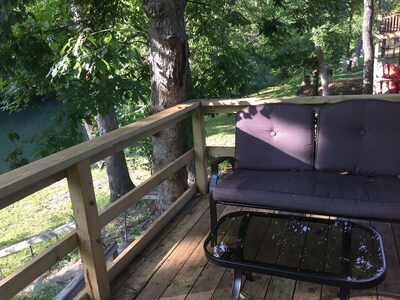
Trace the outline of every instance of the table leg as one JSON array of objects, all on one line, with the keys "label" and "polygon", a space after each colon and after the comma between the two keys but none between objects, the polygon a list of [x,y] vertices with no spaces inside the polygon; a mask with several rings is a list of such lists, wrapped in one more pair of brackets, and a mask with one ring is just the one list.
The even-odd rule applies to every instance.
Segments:
[{"label": "table leg", "polygon": [[238,300],[240,295],[241,286],[242,276],[242,271],[237,269],[235,269],[234,272],[234,276],[233,283],[231,300]]},{"label": "table leg", "polygon": [[348,300],[350,297],[350,290],[346,288],[340,288],[339,293],[340,293],[339,297],[340,295],[340,300]]}]

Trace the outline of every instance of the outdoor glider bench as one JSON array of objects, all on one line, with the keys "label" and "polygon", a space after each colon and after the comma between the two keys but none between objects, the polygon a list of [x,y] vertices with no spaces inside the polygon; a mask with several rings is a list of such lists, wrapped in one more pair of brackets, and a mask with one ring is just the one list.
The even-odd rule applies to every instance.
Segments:
[{"label": "outdoor glider bench", "polygon": [[[383,281],[386,268],[386,262],[381,238],[377,232],[367,226],[349,221],[343,218],[400,222],[400,103],[371,99],[359,100],[348,100],[323,106],[317,112],[311,107],[290,103],[261,104],[247,107],[237,112],[235,155],[231,160],[234,169],[218,181],[218,166],[222,159],[212,165],[210,188],[211,233],[204,246],[207,258],[222,266],[233,268],[235,272],[232,299],[238,299],[241,286],[241,271],[257,272],[307,281],[339,286],[341,299],[349,299],[349,289],[371,287]],[[299,213],[342,217],[338,220],[325,220],[309,217],[290,217],[286,214],[263,213],[243,210],[218,219],[216,206],[221,204]],[[293,258],[298,250],[297,260]]]},{"label": "outdoor glider bench", "polygon": [[210,205],[212,228],[215,228],[217,220],[216,209],[217,203],[304,213],[353,218],[400,222],[400,103],[369,99],[367,100],[349,100],[324,106],[319,109],[317,116],[314,109],[303,105],[288,103],[262,104],[245,108],[237,113],[235,156],[233,160],[233,172],[222,180],[218,180],[218,167],[215,163],[212,167],[210,187]]}]

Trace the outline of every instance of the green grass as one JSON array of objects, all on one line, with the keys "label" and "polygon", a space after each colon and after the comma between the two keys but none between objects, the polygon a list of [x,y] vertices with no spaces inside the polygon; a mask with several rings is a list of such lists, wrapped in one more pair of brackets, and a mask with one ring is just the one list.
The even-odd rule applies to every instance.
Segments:
[{"label": "green grass", "polygon": [[235,128],[235,123],[236,119],[234,115],[230,114],[217,114],[219,115],[207,116],[205,120],[206,126],[206,144],[216,146],[234,146]]},{"label": "green grass", "polygon": [[362,69],[358,70],[356,69],[354,69],[348,72],[338,72],[334,73],[332,77],[330,78],[330,82],[337,81],[344,81],[349,80],[358,79],[362,78],[363,74],[363,70]]},{"label": "green grass", "polygon": [[33,290],[28,293],[21,293],[12,298],[14,299],[12,300],[39,300],[54,299],[63,288],[62,284],[61,284],[57,282],[49,281],[43,278],[42,278],[37,281],[37,282],[33,288]]},{"label": "green grass", "polygon": [[275,86],[269,87],[251,95],[249,96],[252,97],[268,97],[272,98],[279,97],[287,97],[294,96],[300,85],[302,78],[298,75],[291,78],[290,78],[284,83],[286,84],[282,84]]}]

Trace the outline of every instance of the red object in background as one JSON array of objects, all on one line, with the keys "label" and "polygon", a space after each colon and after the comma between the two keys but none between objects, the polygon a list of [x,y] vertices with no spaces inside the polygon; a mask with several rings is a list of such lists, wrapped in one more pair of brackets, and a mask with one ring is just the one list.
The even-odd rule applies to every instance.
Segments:
[{"label": "red object in background", "polygon": [[391,78],[395,79],[398,78],[399,74],[398,68],[395,65],[390,63],[384,62],[383,65],[383,77],[386,78]]},{"label": "red object in background", "polygon": [[383,77],[385,78],[389,78],[389,63],[385,62],[383,62]]},{"label": "red object in background", "polygon": [[399,72],[397,67],[393,64],[389,64],[389,77],[395,79],[397,79],[399,75]]},{"label": "red object in background", "polygon": [[397,93],[398,89],[397,91],[397,85],[395,81],[394,80],[390,80],[388,83],[388,87],[389,93]]}]

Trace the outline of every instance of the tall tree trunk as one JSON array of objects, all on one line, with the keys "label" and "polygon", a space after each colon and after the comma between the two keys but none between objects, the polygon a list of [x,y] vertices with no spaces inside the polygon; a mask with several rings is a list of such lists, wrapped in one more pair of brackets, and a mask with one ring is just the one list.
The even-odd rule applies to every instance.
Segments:
[{"label": "tall tree trunk", "polygon": [[359,60],[361,53],[361,52],[363,45],[363,41],[361,39],[357,39],[356,42],[355,50],[355,54],[353,59],[353,63],[358,70],[359,67]]},{"label": "tall tree trunk", "polygon": [[318,68],[313,70],[313,77],[312,92],[312,96],[318,96],[319,88],[319,82],[318,77],[319,79],[319,73]]},{"label": "tall tree trunk", "polygon": [[321,80],[322,92],[322,96],[328,96],[329,94],[329,81],[327,73],[327,71],[325,63],[324,56],[321,46],[316,43],[315,46],[315,51],[317,56],[318,64],[318,68]]},{"label": "tall tree trunk", "polygon": [[363,94],[372,94],[373,90],[373,83],[374,77],[373,79],[374,57],[373,42],[372,31],[373,13],[374,11],[373,0],[364,0],[363,30],[362,31],[363,43],[364,55],[363,78]]},{"label": "tall tree trunk", "polygon": [[[150,59],[152,72],[151,79],[151,99],[152,113],[156,113],[165,109],[173,106],[182,102],[185,94],[185,82],[187,70],[188,52],[188,48],[187,37],[185,32],[184,13],[186,2],[185,0],[144,0],[144,6],[146,14],[149,20],[149,31],[151,39],[150,45],[151,49]],[[183,124],[177,124],[165,129],[153,138],[153,152],[154,166],[156,171],[177,158],[182,155],[185,149],[185,137]],[[186,187],[186,174],[185,170],[181,170],[169,179],[163,182],[158,189],[159,194],[158,207],[161,211],[165,209],[185,191]]]},{"label": "tall tree trunk", "polygon": [[353,29],[353,14],[354,13],[350,12],[348,28],[348,35],[346,43],[346,55],[348,59],[351,59],[351,56],[352,54],[350,50],[350,46],[352,37]]},{"label": "tall tree trunk", "polygon": [[[114,201],[135,187],[133,183],[130,178],[129,173],[126,162],[125,156],[122,150],[105,159],[106,169],[107,173],[110,192],[110,202]],[[113,106],[109,108],[108,112],[102,115],[98,114],[96,118],[99,130],[100,135],[110,132],[118,128],[118,124],[114,107]]]}]

